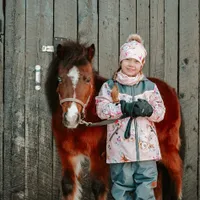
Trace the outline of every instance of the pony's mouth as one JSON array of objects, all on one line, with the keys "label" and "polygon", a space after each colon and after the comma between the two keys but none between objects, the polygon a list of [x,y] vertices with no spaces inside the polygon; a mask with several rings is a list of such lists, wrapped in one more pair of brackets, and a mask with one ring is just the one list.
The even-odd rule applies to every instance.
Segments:
[{"label": "pony's mouth", "polygon": [[62,122],[65,127],[70,129],[74,129],[77,128],[78,124],[79,123],[71,124],[65,120],[62,121]]}]

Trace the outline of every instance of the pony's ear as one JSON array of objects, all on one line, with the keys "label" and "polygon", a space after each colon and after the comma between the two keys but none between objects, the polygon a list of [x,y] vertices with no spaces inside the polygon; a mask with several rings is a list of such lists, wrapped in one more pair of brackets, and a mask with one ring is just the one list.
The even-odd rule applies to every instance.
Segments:
[{"label": "pony's ear", "polygon": [[61,59],[63,59],[64,55],[64,50],[62,45],[60,44],[58,44],[56,52],[57,57]]},{"label": "pony's ear", "polygon": [[87,53],[88,57],[88,60],[91,62],[94,56],[95,52],[95,46],[93,43],[91,46],[87,48],[88,54]]}]

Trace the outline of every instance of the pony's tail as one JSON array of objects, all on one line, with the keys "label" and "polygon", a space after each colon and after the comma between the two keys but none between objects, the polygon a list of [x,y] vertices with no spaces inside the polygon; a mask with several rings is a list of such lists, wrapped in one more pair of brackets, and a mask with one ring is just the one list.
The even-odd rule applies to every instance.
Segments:
[{"label": "pony's tail", "polygon": [[119,91],[116,81],[118,71],[120,71],[121,67],[119,67],[117,71],[114,73],[113,77],[114,85],[111,92],[111,96],[113,101],[113,103],[119,103]]}]

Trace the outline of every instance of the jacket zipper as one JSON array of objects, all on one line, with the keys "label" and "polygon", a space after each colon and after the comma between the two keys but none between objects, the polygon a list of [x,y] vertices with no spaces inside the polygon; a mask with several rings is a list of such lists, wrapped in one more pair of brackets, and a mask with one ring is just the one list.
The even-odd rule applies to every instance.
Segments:
[{"label": "jacket zipper", "polygon": [[137,125],[137,121],[138,120],[134,119],[135,133],[136,148],[136,158],[138,162],[140,160],[139,149],[139,141],[138,135],[138,131],[137,127],[138,129]]},{"label": "jacket zipper", "polygon": [[[136,159],[138,162],[140,158],[139,151],[139,141],[138,137],[137,122],[135,117],[134,121],[135,131],[135,140],[136,154]],[[131,87],[132,97],[134,102],[135,96],[135,89],[134,91],[133,87]]]}]

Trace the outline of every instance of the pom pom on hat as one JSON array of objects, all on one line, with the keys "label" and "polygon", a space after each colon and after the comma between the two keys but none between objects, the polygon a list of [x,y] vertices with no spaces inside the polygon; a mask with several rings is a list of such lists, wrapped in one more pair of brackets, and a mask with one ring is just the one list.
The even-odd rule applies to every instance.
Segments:
[{"label": "pom pom on hat", "polygon": [[127,42],[121,46],[120,51],[120,62],[124,60],[124,59],[133,58],[137,60],[142,64],[143,64],[143,60],[144,60],[147,54],[147,53],[143,45],[143,42],[141,37],[137,34],[132,34],[127,38]]},{"label": "pom pom on hat", "polygon": [[132,34],[128,36],[127,41],[128,42],[134,41],[134,40],[138,42],[139,43],[143,44],[143,41],[140,35],[136,34]]}]

